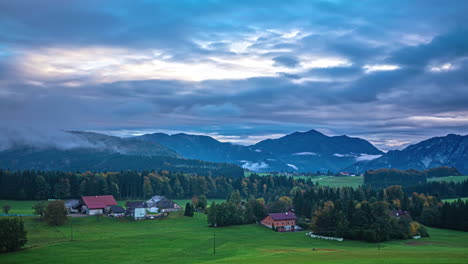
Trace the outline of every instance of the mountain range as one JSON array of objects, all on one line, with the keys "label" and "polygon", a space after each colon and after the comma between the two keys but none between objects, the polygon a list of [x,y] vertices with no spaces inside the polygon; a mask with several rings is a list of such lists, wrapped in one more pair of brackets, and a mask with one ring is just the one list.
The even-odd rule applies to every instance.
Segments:
[{"label": "mountain range", "polygon": [[320,171],[325,172],[329,170],[334,172],[345,171],[361,173],[370,169],[388,168],[407,169],[411,168],[421,170],[441,166],[454,166],[463,173],[468,173],[468,136],[452,135],[432,138],[410,146],[402,150],[394,150],[384,153],[364,139],[345,136],[327,136],[315,130],[305,132],[296,132],[277,139],[267,139],[250,146],[245,146],[222,142],[208,136],[184,134],[184,133],[170,135],[162,133],[157,133],[127,138],[123,138],[96,133],[75,131],[65,132],[67,136],[65,142],[59,142],[35,144],[18,141],[11,141],[8,148],[0,152],[0,168],[21,169],[81,171],[86,170],[99,171],[163,169],[191,173],[218,175],[225,173],[240,176],[243,168],[258,172],[283,171],[312,172]]},{"label": "mountain range", "polygon": [[389,151],[380,157],[369,161],[360,161],[347,168],[349,170],[363,172],[371,169],[390,168],[394,168],[403,170],[410,169],[423,170],[436,167],[447,166],[456,168],[463,174],[468,174],[468,135],[463,136],[459,135],[450,134],[443,137],[434,137],[409,146],[402,150],[393,150]]},{"label": "mountain range", "polygon": [[354,163],[359,160],[378,157],[384,153],[365,140],[343,136],[329,137],[315,130],[304,132],[296,132],[277,139],[268,139],[249,146],[244,146],[220,142],[208,136],[181,134],[168,135],[163,133],[147,134],[133,138],[163,145],[175,151],[184,157],[215,162],[224,162],[236,164],[244,168],[259,172],[266,171],[328,171],[326,170],[337,171]]},{"label": "mountain range", "polygon": [[[165,170],[188,173],[195,173],[203,175],[225,175],[235,177],[243,176],[243,169],[236,165],[225,163],[218,163],[184,158],[174,151],[156,142],[149,142],[131,138],[124,138],[89,132],[72,131],[67,133],[64,141],[32,143],[24,143],[17,141],[10,142],[9,147],[0,152],[0,168],[16,170],[48,170],[71,171],[91,171],[152,170]],[[63,137],[62,133],[59,138]]]}]

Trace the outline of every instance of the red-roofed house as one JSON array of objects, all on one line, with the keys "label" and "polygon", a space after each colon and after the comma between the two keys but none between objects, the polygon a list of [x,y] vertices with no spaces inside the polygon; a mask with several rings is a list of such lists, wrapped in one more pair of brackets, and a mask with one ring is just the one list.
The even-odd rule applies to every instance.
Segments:
[{"label": "red-roofed house", "polygon": [[100,196],[82,196],[82,198],[84,205],[81,210],[85,211],[87,215],[93,215],[102,214],[107,210],[113,205],[117,205],[117,203],[115,199],[112,195],[102,195]]},{"label": "red-roofed house", "polygon": [[275,229],[280,232],[293,231],[295,230],[296,219],[297,219],[294,213],[292,212],[288,212],[284,213],[270,213],[266,218],[261,221],[262,224],[270,228]]}]

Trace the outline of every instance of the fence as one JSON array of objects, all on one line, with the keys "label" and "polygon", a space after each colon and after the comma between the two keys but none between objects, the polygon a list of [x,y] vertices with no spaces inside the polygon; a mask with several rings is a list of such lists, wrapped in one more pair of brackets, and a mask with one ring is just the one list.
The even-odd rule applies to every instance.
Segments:
[{"label": "fence", "polygon": [[341,242],[343,241],[343,238],[339,238],[333,237],[324,236],[313,234],[313,232],[310,232],[306,233],[306,235],[312,237],[312,238],[316,238],[328,240],[333,240]]}]

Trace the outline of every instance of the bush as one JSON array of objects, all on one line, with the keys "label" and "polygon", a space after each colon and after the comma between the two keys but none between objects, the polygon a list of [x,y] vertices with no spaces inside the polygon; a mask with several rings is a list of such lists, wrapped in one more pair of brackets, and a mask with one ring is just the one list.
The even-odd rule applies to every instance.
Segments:
[{"label": "bush", "polygon": [[0,251],[14,251],[19,249],[23,247],[27,242],[27,233],[24,229],[24,224],[21,218],[14,217],[16,218],[4,218],[0,219]]},{"label": "bush", "polygon": [[50,225],[57,226],[62,225],[66,222],[67,218],[67,211],[64,205],[63,201],[51,201],[47,206],[44,213],[44,218],[46,222]]},{"label": "bush", "polygon": [[3,212],[6,214],[8,214],[9,210],[10,212],[11,206],[7,204],[6,204],[4,205],[3,206]]}]

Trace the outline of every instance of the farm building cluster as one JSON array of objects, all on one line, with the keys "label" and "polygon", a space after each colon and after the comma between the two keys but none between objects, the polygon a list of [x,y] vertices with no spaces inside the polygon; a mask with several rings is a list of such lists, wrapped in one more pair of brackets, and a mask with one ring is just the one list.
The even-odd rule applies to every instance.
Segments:
[{"label": "farm building cluster", "polygon": [[121,217],[128,216],[134,218],[135,220],[152,219],[166,215],[170,212],[181,211],[182,207],[164,196],[155,196],[146,201],[132,201],[126,202],[125,207],[119,206],[113,195],[100,195],[98,196],[82,196],[81,199],[73,199],[65,202],[65,206],[69,213],[79,213],[89,215],[100,215],[105,214],[112,217]]}]

